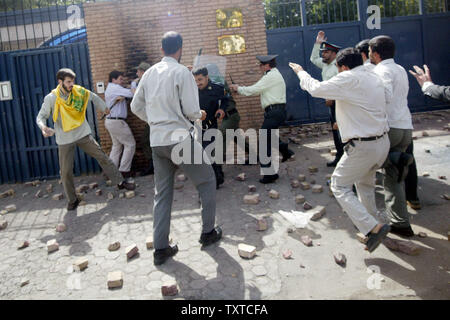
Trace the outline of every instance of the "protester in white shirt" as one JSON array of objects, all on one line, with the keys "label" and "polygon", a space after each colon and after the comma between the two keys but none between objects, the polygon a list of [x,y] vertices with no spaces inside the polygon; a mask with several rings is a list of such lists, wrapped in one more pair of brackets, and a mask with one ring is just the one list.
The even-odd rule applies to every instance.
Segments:
[{"label": "protester in white shirt", "polygon": [[369,71],[373,71],[373,70],[375,67],[375,65],[371,63],[370,59],[369,58],[369,43],[370,39],[366,39],[361,41],[355,46],[355,48],[361,55],[363,60],[363,64],[368,70]]},{"label": "protester in white shirt", "polygon": [[377,66],[372,70],[381,78],[385,87],[385,94],[389,128],[389,137],[391,145],[388,158],[384,166],[385,167],[384,186],[385,192],[386,212],[391,224],[391,232],[406,237],[413,237],[414,233],[410,225],[409,214],[407,208],[404,184],[408,171],[408,167],[412,164],[414,159],[412,155],[405,152],[412,141],[412,119],[408,104],[407,98],[409,89],[408,77],[405,69],[394,62],[395,47],[395,43],[389,36],[381,35],[370,40],[369,45],[369,56],[372,63]]},{"label": "protester in white shirt", "polygon": [[105,121],[105,126],[111,136],[112,146],[110,154],[110,158],[117,167],[124,177],[130,177],[131,166],[136,147],[136,143],[132,132],[126,121],[128,112],[127,107],[128,109],[126,98],[133,98],[133,93],[131,90],[124,87],[124,80],[122,72],[114,70],[109,75],[109,83],[105,92],[105,100],[111,112],[107,117]]},{"label": "protester in white shirt", "polygon": [[[199,164],[195,164],[194,157],[195,153],[203,154],[202,145],[189,133],[194,129],[191,121],[206,119],[206,113],[200,109],[198,90],[194,77],[187,67],[179,64],[182,53],[182,36],[175,32],[167,32],[162,39],[162,50],[164,57],[161,61],[153,66],[143,75],[131,104],[131,110],[141,119],[148,122],[151,129],[150,136],[155,172],[154,176],[155,186],[154,206],[153,210],[154,218],[154,265],[161,265],[169,258],[178,252],[178,246],[169,246],[169,236],[174,183],[174,175],[177,169],[172,153],[176,147],[188,145],[191,153],[187,162],[183,161],[179,166],[193,183],[199,193],[202,205],[202,233],[200,237],[200,242],[204,247],[220,240],[222,236],[222,230],[218,227],[214,227],[216,206],[216,182],[214,172],[211,166],[203,161]],[[186,155],[183,148],[183,160]],[[179,133],[176,138],[173,133]],[[182,142],[176,139],[181,137]]]},{"label": "protester in white shirt", "polygon": [[[373,73],[368,71],[363,65],[362,58],[358,51],[352,48],[347,48],[338,53],[336,62],[340,73],[327,81],[320,82],[312,77],[299,65],[292,63],[290,65],[300,79],[300,86],[314,97],[336,100],[336,116],[343,142],[347,142],[344,154],[338,163],[331,179],[331,188],[336,199],[358,229],[368,237],[367,246],[368,252],[373,252],[386,236],[390,229],[389,225],[379,223],[375,218],[377,211],[375,200],[375,178],[376,170],[381,167],[387,156],[389,148],[389,140],[386,134],[388,130],[384,96],[384,88],[380,79]],[[355,183],[360,201],[351,190]]]}]

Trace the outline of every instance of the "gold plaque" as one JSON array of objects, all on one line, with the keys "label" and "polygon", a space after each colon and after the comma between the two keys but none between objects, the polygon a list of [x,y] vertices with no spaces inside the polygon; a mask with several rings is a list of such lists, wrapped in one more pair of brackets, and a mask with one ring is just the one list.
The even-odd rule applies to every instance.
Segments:
[{"label": "gold plaque", "polygon": [[237,54],[246,52],[245,41],[244,37],[240,35],[225,35],[227,36],[222,36],[218,38],[219,49],[219,53],[220,55],[224,55]]},{"label": "gold plaque", "polygon": [[237,8],[229,8],[227,9],[217,9],[216,12],[216,18],[217,28],[233,28],[242,27],[243,23],[243,19],[242,10]]}]

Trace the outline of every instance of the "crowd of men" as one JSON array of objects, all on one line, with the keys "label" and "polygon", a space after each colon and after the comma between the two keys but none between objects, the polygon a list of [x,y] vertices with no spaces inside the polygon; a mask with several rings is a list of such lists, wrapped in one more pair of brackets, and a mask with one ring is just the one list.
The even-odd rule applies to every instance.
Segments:
[{"label": "crowd of men", "polygon": [[[94,93],[74,83],[76,75],[69,69],[62,69],[57,73],[58,87],[46,96],[36,121],[45,137],[55,135],[58,146],[62,182],[68,201],[68,210],[75,210],[81,200],[76,197],[73,179],[74,150],[77,146],[96,159],[110,180],[121,189],[134,190],[135,184],[129,180],[132,160],[136,149],[136,142],[126,120],[128,115],[126,99],[131,99],[131,111],[146,124],[143,140],[145,153],[150,163],[145,173],[154,173],[155,191],[153,212],[154,236],[154,264],[159,265],[178,252],[178,246],[169,244],[169,237],[175,172],[179,166],[198,190],[201,204],[202,230],[199,241],[204,247],[221,240],[223,230],[215,225],[216,203],[216,190],[225,181],[221,164],[224,154],[213,154],[212,165],[203,160],[198,164],[193,157],[215,142],[214,139],[198,141],[194,135],[194,121],[201,121],[203,133],[210,129],[238,129],[240,119],[232,93],[247,96],[260,96],[264,117],[261,128],[268,131],[266,144],[269,163],[260,163],[263,176],[260,181],[264,184],[276,181],[279,177],[271,165],[273,161],[271,133],[283,125],[286,119],[286,84],[276,65],[276,55],[256,56],[263,77],[251,86],[213,82],[214,65],[191,69],[181,64],[183,40],[178,32],[168,32],[161,39],[163,59],[152,66],[143,62],[137,69],[137,78],[128,89],[125,85],[123,72],[111,71],[105,95],[106,103]],[[417,194],[417,174],[413,155],[412,132],[412,120],[407,101],[409,86],[407,74],[404,68],[395,62],[395,42],[387,35],[361,41],[353,48],[342,49],[338,46],[327,42],[324,31],[319,31],[311,56],[311,62],[322,70],[322,81],[314,79],[298,64],[289,64],[300,80],[300,87],[314,97],[323,98],[330,109],[330,120],[337,153],[335,159],[327,165],[335,168],[331,181],[331,188],[337,200],[355,225],[368,238],[366,250],[373,252],[390,231],[404,237],[414,236],[409,219],[407,204],[419,210],[420,204]],[[85,115],[87,106],[92,102],[95,107],[106,115],[105,126],[111,136],[112,148],[108,158],[93,137]],[[433,85],[427,65],[422,69],[414,65],[415,72],[409,71],[416,78],[425,94],[449,102],[450,88]],[[383,168],[387,223],[382,223],[375,202],[375,172]],[[277,135],[282,161],[286,161],[295,154]],[[175,163],[172,152],[181,144],[188,148],[182,163]],[[47,127],[46,121],[52,115],[54,129]],[[174,132],[179,132],[175,141]]]}]

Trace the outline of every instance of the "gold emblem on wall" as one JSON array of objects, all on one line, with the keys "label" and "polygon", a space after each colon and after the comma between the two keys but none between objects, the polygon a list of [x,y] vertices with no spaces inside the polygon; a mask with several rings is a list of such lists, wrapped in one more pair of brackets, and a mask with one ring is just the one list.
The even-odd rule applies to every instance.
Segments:
[{"label": "gold emblem on wall", "polygon": [[226,35],[218,38],[219,49],[219,53],[220,55],[224,55],[237,54],[246,52],[245,41],[244,37],[240,35]]},{"label": "gold emblem on wall", "polygon": [[243,23],[243,19],[242,10],[237,8],[228,8],[226,9],[217,9],[216,12],[216,18],[217,28],[233,28],[242,27]]}]

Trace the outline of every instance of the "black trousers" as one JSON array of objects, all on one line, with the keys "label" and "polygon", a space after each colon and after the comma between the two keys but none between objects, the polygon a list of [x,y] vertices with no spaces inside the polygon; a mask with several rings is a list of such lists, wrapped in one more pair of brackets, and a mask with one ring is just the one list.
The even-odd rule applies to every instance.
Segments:
[{"label": "black trousers", "polygon": [[[406,200],[411,201],[418,201],[417,188],[418,184],[418,180],[416,163],[415,158],[413,162],[409,167],[409,169],[407,177],[406,177],[404,182],[405,184],[405,188]],[[414,148],[412,140],[411,143],[408,147],[405,153],[411,154],[413,157],[413,150]]]},{"label": "black trousers", "polygon": [[338,130],[334,130],[333,128],[333,124],[336,123],[336,108],[335,101],[333,101],[333,104],[330,108],[330,118],[331,126],[333,130],[332,131],[334,142],[335,147],[337,152],[336,157],[336,159],[340,159],[342,156],[344,152],[344,145],[342,142],[340,134]]},{"label": "black trousers", "polygon": [[[272,129],[278,129],[282,125],[283,125],[286,119],[286,112],[285,107],[275,108],[268,110],[264,113],[264,120],[261,129],[267,129],[267,157],[271,158],[271,139]],[[283,142],[278,136],[279,142],[279,150],[282,155],[288,155],[288,143]],[[268,164],[261,164],[261,167],[271,167],[270,161]]]},{"label": "black trousers", "polygon": [[[217,164],[215,161],[211,164],[214,171],[216,177],[216,181],[221,181],[224,177],[224,176],[222,165]],[[215,137],[213,136],[211,140],[212,141],[204,141],[206,140],[202,139],[202,145],[203,149],[204,149],[211,144],[215,142]],[[214,156],[215,158],[217,156],[214,151],[213,157]],[[204,129],[203,132],[203,136],[204,136],[206,131]],[[216,129],[217,129],[217,126],[211,128]]]}]

